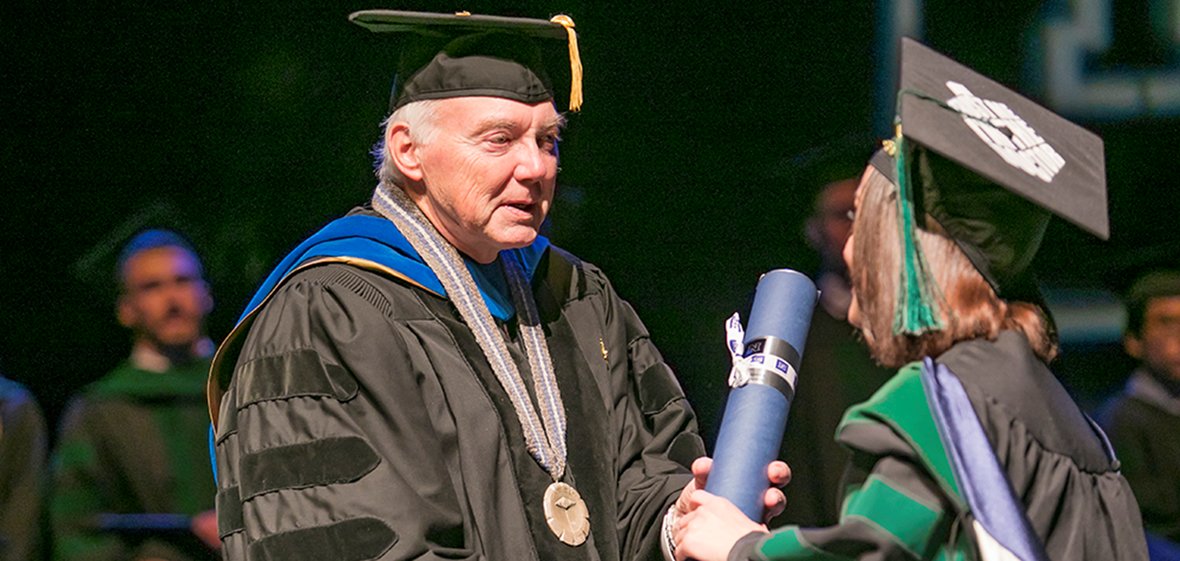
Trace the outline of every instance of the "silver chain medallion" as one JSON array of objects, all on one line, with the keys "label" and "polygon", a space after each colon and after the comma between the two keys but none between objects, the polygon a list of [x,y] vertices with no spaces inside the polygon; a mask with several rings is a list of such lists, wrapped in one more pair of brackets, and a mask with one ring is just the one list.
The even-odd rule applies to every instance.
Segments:
[{"label": "silver chain medallion", "polygon": [[550,529],[562,542],[572,546],[578,546],[585,542],[590,530],[589,513],[585,502],[577,491],[570,485],[560,482],[554,482],[547,487],[544,497],[544,513]]}]

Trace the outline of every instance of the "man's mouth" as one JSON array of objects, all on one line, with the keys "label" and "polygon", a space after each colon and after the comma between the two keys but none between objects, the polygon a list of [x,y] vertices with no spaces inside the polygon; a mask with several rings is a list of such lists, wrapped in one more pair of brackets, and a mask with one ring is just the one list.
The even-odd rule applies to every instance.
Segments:
[{"label": "man's mouth", "polygon": [[512,202],[504,205],[505,206],[531,215],[535,212],[536,208],[536,203],[518,202]]}]

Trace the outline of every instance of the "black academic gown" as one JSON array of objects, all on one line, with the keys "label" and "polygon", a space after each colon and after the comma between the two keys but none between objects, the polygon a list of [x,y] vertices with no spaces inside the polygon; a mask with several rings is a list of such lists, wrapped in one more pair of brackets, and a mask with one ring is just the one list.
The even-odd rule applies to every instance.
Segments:
[{"label": "black academic gown", "polygon": [[[546,525],[541,500],[551,478],[527,452],[515,413],[472,334],[450,302],[407,281],[351,265],[325,264],[302,270],[283,282],[266,302],[248,334],[219,408],[216,454],[220,474],[218,504],[226,560],[375,559],[659,559],[660,518],[691,477],[686,466],[704,451],[694,418],[679,385],[629,304],[620,299],[600,270],[552,247],[539,265],[532,283],[568,420],[569,464],[565,478],[587,501],[592,535],[578,548],[560,543]],[[524,379],[532,380],[514,320],[499,325]]]}]

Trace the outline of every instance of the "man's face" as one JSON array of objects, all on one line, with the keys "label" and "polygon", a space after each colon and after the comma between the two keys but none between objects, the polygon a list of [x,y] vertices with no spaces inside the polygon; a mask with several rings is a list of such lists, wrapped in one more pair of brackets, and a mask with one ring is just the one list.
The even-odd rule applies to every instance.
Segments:
[{"label": "man's face", "polygon": [[550,102],[532,105],[496,97],[464,97],[444,100],[438,104],[434,120],[434,135],[426,144],[418,146],[416,152],[425,193],[416,200],[424,213],[446,239],[462,252],[482,263],[492,262],[501,250],[527,246],[534,241],[553,199],[557,171],[557,144],[561,119]]},{"label": "man's face", "polygon": [[190,346],[203,336],[203,321],[213,304],[206,284],[201,277],[199,264],[191,253],[179,247],[161,247],[142,251],[132,256],[126,263],[122,272],[124,293],[119,299],[118,317],[121,324],[133,330],[138,338],[144,338],[159,347],[177,348]]},{"label": "man's face", "polygon": [[1142,361],[1146,367],[1173,380],[1180,382],[1180,296],[1151,298],[1145,310],[1144,320],[1139,338],[1129,334],[1125,342],[1129,354]]},{"label": "man's face", "polygon": [[826,185],[821,192],[816,209],[816,216],[820,237],[818,250],[824,253],[824,258],[833,260],[841,254],[852,228],[852,221],[849,215],[853,209],[859,178],[850,178]]}]

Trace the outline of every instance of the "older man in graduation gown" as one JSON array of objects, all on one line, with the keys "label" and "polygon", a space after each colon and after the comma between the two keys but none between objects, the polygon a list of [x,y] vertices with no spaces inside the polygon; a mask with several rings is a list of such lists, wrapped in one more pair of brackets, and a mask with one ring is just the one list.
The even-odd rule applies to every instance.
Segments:
[{"label": "older man in graduation gown", "polygon": [[370,202],[331,223],[296,248],[270,276],[215,359],[209,387],[219,474],[218,517],[226,559],[659,559],[660,518],[691,477],[686,466],[704,451],[695,420],[677,382],[636,315],[599,269],[549,244],[538,232],[552,202],[557,170],[557,139],[562,123],[540,45],[547,41],[561,46],[562,67],[571,69],[571,108],[580,104],[580,71],[572,22],[374,11],[352,14],[353,21],[375,31],[407,32],[379,160],[380,181]]}]

